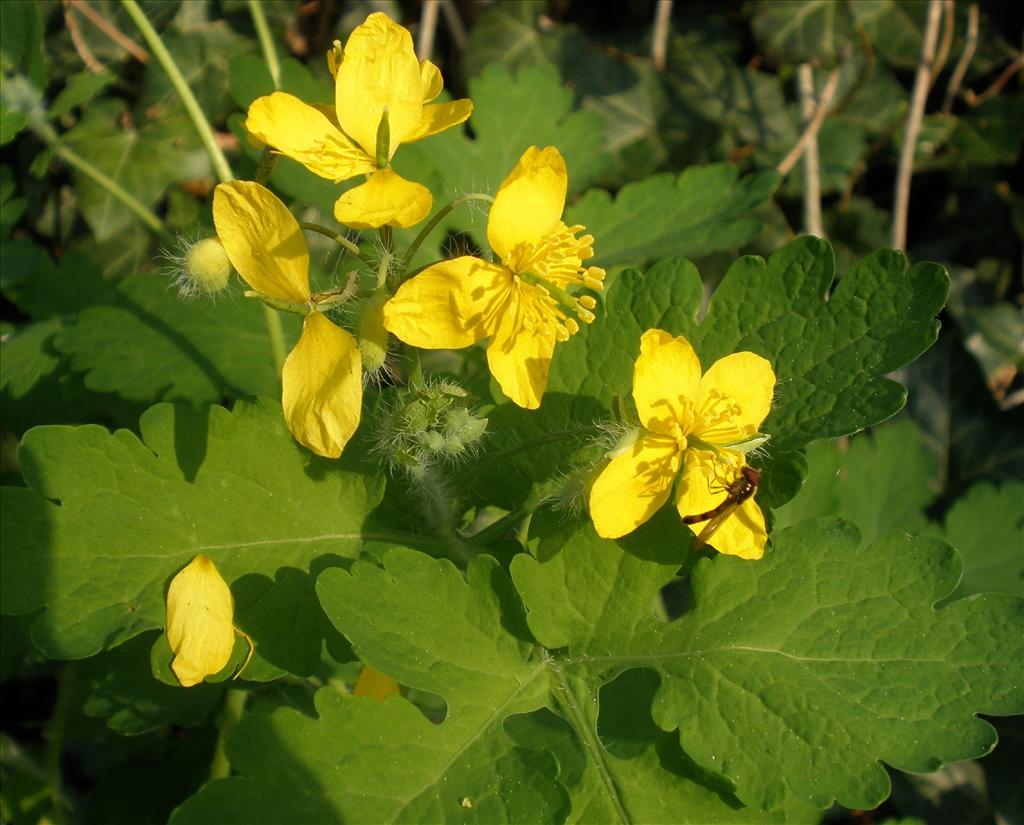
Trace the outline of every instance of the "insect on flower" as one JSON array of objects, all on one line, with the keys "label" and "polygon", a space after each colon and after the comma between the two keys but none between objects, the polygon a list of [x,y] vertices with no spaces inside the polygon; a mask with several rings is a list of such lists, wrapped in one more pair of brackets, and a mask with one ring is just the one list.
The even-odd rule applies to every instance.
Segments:
[{"label": "insect on flower", "polygon": [[695,551],[703,548],[722,525],[736,510],[742,503],[753,496],[760,481],[760,471],[748,466],[740,467],[739,475],[726,487],[726,499],[711,510],[682,518],[683,524],[697,524],[704,521],[709,521],[701,530],[691,546]]}]

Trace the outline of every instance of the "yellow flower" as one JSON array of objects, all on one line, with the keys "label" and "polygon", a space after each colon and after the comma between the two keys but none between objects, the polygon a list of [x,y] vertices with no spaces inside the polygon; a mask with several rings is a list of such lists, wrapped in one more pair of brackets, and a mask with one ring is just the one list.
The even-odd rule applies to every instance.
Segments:
[{"label": "yellow flower", "polygon": [[234,645],[233,602],[230,590],[209,558],[200,554],[175,576],[170,584],[167,595],[167,638],[174,656],[172,669],[182,686],[189,687],[199,683],[207,676],[216,674],[227,665]]},{"label": "yellow flower", "polygon": [[424,219],[433,204],[430,193],[424,186],[404,179],[387,167],[399,145],[423,139],[467,120],[473,108],[468,98],[440,104],[432,103],[444,87],[439,69],[428,60],[417,61],[409,32],[378,11],[352,32],[344,49],[329,53],[328,61],[335,79],[335,107],[313,107],[288,94],[277,92],[252,102],[244,127],[254,139],[299,162],[319,176],[339,182],[363,173],[371,175],[367,182],[345,193],[335,204],[335,218],[353,228],[389,226],[409,227]]},{"label": "yellow flower", "polygon": [[588,295],[571,296],[566,287],[578,285],[600,290],[605,272],[597,267],[582,267],[582,263],[593,255],[591,236],[576,237],[582,226],[568,227],[561,219],[568,181],[565,163],[556,147],[529,148],[502,184],[490,210],[487,229],[488,241],[502,263],[496,264],[467,255],[433,265],[403,284],[384,308],[385,327],[402,340],[417,347],[451,349],[465,347],[489,337],[487,353],[489,368],[505,394],[522,408],[538,408],[546,383],[556,341],[565,341],[580,328],[572,315],[589,324],[593,319],[594,298]]},{"label": "yellow flower", "polygon": [[[625,535],[649,519],[668,500],[673,483],[682,469],[676,493],[676,508],[682,517],[709,512],[727,499],[727,486],[736,480],[744,463],[743,453],[736,448],[753,439],[770,408],[776,379],[768,360],[749,352],[738,352],[716,361],[702,377],[700,362],[687,340],[656,329],[645,332],[641,339],[641,351],[634,368],[633,394],[643,431],[636,440],[608,463],[591,488],[589,508],[598,534],[609,539]],[[752,496],[743,501],[717,532],[713,542],[720,552],[750,559],[761,558],[767,538],[763,516]]]},{"label": "yellow flower", "polygon": [[[282,401],[287,424],[295,439],[318,455],[337,459],[359,424],[362,399],[361,359],[355,339],[313,308],[305,318],[300,339],[284,363],[282,378]],[[254,290],[272,299],[313,306],[308,280],[308,248],[298,223],[280,200],[264,187],[254,182],[234,181],[218,185],[214,193],[213,215],[217,233],[233,267]]]}]

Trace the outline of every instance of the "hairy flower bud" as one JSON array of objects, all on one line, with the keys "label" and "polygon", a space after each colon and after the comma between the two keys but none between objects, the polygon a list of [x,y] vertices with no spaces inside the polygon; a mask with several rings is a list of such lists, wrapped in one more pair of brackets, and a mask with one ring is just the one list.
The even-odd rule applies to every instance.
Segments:
[{"label": "hairy flower bud", "polygon": [[191,244],[183,243],[181,252],[165,252],[166,258],[177,272],[176,283],[181,297],[187,299],[202,295],[215,295],[227,287],[232,270],[231,264],[219,238],[207,238]]}]

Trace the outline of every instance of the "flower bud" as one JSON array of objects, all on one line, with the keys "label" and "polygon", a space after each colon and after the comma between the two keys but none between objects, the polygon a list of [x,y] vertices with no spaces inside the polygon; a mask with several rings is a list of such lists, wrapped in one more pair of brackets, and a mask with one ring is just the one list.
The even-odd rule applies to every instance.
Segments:
[{"label": "flower bud", "polygon": [[228,283],[232,269],[227,254],[218,238],[207,238],[192,245],[185,253],[178,281],[179,290],[183,297],[189,297],[199,294],[213,295],[225,289]]}]

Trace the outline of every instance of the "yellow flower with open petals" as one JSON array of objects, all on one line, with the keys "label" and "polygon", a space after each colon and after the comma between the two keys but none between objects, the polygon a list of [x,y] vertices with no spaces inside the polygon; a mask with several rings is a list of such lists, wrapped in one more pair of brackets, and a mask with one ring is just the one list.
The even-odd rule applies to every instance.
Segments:
[{"label": "yellow flower with open petals", "polygon": [[568,180],[565,163],[557,148],[529,148],[502,184],[490,210],[487,229],[488,241],[502,263],[496,264],[469,255],[433,264],[404,284],[384,307],[385,327],[403,341],[419,348],[460,349],[488,337],[487,357],[490,370],[506,395],[522,408],[538,408],[546,383],[556,341],[565,341],[580,328],[572,315],[589,324],[597,301],[589,295],[573,296],[566,289],[572,285],[601,289],[605,271],[581,265],[593,255],[591,235],[577,237],[583,226],[567,226],[562,220]]},{"label": "yellow flower with open petals", "polygon": [[[337,182],[368,173],[369,181],[343,194],[335,205],[335,217],[342,223],[357,229],[382,226],[409,227],[421,221],[430,211],[433,199],[425,186],[406,180],[387,167],[399,145],[416,141],[466,121],[473,109],[468,98],[446,103],[432,103],[444,87],[439,69],[428,60],[417,61],[409,32],[378,11],[353,31],[343,49],[329,54],[329,64],[335,79],[335,107],[314,107],[287,93],[277,92],[252,102],[244,126],[252,138],[297,161],[317,175]],[[386,145],[378,145],[379,138],[387,138]]]},{"label": "yellow flower with open petals", "polygon": [[[361,357],[355,338],[314,308],[305,317],[301,337],[283,365],[282,398],[286,423],[296,440],[318,455],[337,459],[360,421],[362,397]],[[214,193],[213,215],[217,233],[233,267],[254,290],[276,300],[313,306],[308,281],[309,251],[298,223],[280,200],[262,185],[245,181],[233,181],[218,185]]]},{"label": "yellow flower with open petals", "polygon": [[[643,431],[635,441],[612,459],[592,485],[588,506],[598,534],[609,539],[624,536],[649,519],[667,501],[680,470],[675,505],[681,517],[710,512],[728,498],[727,487],[736,480],[745,461],[742,452],[735,448],[753,439],[770,408],[776,379],[768,360],[749,352],[738,352],[717,360],[703,376],[697,355],[685,339],[654,328],[641,337],[641,351],[634,368],[633,394]],[[745,499],[719,529],[713,543],[722,553],[753,559],[762,557],[767,539],[763,515],[752,496]]]},{"label": "yellow flower with open petals", "polygon": [[168,642],[174,655],[171,667],[183,687],[190,687],[203,681],[205,677],[218,673],[229,661],[234,644],[235,634],[233,623],[233,599],[229,588],[210,559],[201,553],[175,576],[168,588],[166,630]]}]

